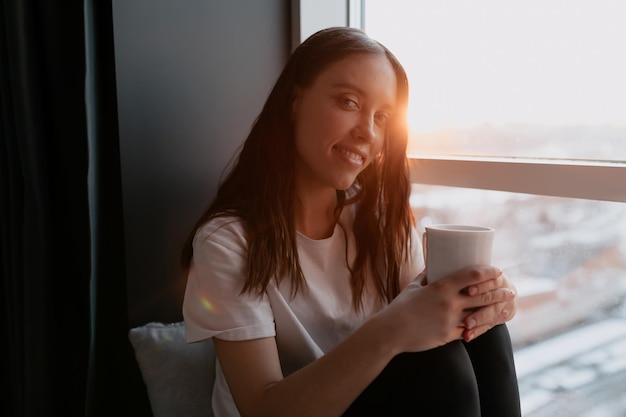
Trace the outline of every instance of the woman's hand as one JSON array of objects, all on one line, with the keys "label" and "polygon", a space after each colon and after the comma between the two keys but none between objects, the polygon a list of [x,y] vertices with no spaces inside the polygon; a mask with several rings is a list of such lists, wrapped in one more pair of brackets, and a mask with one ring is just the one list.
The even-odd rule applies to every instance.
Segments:
[{"label": "woman's hand", "polygon": [[[487,266],[477,266],[464,269],[427,285],[422,285],[424,273],[421,274],[400,293],[387,308],[380,312],[378,317],[385,320],[384,329],[389,332],[386,336],[390,338],[400,351],[419,351],[431,349],[459,339],[471,340],[502,321],[502,311],[506,309],[509,314],[513,313],[515,293],[511,289],[512,284],[502,276],[502,271],[498,268]],[[468,329],[470,323],[474,325]]]},{"label": "woman's hand", "polygon": [[480,294],[489,294],[490,291],[510,291],[515,297],[504,302],[489,303],[468,315],[464,320],[465,329],[463,333],[463,339],[468,342],[474,339],[497,325],[502,324],[510,320],[515,316],[516,312],[517,290],[511,280],[506,275],[502,274],[496,279],[469,286],[465,290],[469,296]]},{"label": "woman's hand", "polygon": [[[510,300],[504,302],[492,304],[488,304],[469,315],[464,319],[464,323],[465,329],[463,333],[463,339],[468,342],[474,339],[497,325],[502,324],[512,319],[516,313],[517,291],[515,286],[506,275],[502,274],[495,279],[483,282],[469,287],[463,290],[470,296],[475,295],[486,294],[490,291],[501,289],[507,289],[513,292],[515,296]],[[426,270],[420,273],[416,279],[423,285],[427,285],[427,279]]]}]

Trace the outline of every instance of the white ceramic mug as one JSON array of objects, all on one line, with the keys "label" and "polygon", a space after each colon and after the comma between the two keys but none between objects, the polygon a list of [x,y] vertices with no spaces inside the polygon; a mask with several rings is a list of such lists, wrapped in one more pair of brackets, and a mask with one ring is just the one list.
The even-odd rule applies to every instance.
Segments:
[{"label": "white ceramic mug", "polygon": [[495,229],[481,226],[450,224],[433,224],[425,227],[425,231],[422,237],[424,259],[427,273],[427,279],[429,283],[451,274],[468,266],[477,265],[491,265],[492,247]]}]

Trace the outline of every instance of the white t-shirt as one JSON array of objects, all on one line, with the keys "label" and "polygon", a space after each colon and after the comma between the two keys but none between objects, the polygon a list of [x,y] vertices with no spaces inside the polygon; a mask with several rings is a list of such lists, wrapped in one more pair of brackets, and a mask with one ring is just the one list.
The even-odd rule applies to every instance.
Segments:
[{"label": "white t-shirt", "polygon": [[[273,280],[263,296],[241,292],[246,276],[247,241],[241,220],[231,217],[222,217],[211,220],[197,231],[193,244],[193,261],[189,273],[183,305],[183,314],[186,326],[187,342],[201,341],[216,336],[225,340],[239,341],[276,336],[282,371],[285,376],[319,358],[361,325],[365,320],[384,306],[372,285],[365,285],[362,311],[355,311],[352,304],[349,272],[347,261],[352,262],[355,255],[351,210],[345,208],[331,238],[314,240],[297,233],[298,254],[306,285],[294,297],[288,279],[284,279],[278,288]],[[213,409],[217,417],[239,416],[218,361],[213,396]],[[412,238],[412,260],[402,267],[401,280],[409,281],[424,268],[418,239],[414,230]]]}]

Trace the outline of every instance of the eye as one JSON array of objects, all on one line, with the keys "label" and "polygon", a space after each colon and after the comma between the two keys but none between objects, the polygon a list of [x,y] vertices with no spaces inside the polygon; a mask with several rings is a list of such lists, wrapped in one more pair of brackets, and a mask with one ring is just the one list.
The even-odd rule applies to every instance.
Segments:
[{"label": "eye", "polygon": [[389,119],[389,114],[387,113],[377,113],[374,117],[376,121],[379,125],[385,125]]},{"label": "eye", "polygon": [[344,96],[343,96],[339,98],[340,105],[345,108],[351,110],[358,110],[359,106],[358,102],[354,99],[350,97]]}]

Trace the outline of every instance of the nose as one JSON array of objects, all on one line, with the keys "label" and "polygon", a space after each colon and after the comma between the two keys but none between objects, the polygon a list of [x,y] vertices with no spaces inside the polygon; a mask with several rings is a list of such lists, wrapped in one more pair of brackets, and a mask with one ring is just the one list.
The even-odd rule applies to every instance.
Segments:
[{"label": "nose", "polygon": [[355,127],[355,136],[360,139],[366,142],[372,142],[376,136],[374,115],[363,113],[359,117],[358,123]]}]

